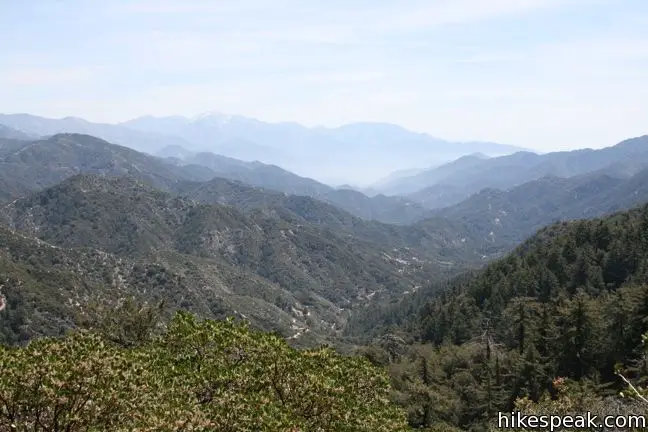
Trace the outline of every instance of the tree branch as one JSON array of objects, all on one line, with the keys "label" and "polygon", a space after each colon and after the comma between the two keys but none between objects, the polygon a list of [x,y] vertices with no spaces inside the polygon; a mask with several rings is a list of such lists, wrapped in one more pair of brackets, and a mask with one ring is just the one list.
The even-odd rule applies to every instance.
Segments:
[{"label": "tree branch", "polygon": [[621,377],[621,378],[631,389],[636,395],[639,398],[645,403],[648,404],[648,399],[645,398],[633,385],[633,384],[620,373],[616,374]]}]

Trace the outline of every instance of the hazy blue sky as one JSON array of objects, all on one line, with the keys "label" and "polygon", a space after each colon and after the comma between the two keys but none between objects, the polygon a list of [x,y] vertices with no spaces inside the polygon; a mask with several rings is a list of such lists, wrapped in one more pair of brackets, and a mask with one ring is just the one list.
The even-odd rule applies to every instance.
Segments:
[{"label": "hazy blue sky", "polygon": [[206,110],[240,114],[268,121],[296,121],[306,125],[335,125],[357,121],[389,122],[447,139],[496,141],[544,150],[610,145],[626,137],[648,134],[648,0],[228,0],[0,0],[0,113],[28,112],[49,117],[78,116],[95,121],[115,122],[146,114],[191,116]]}]

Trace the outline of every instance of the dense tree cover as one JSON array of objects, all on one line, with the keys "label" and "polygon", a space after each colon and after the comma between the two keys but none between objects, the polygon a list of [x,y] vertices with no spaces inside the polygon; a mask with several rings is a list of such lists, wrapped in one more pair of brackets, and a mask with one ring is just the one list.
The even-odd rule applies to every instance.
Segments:
[{"label": "dense tree cover", "polygon": [[390,402],[388,376],[361,357],[344,357],[325,347],[304,351],[293,350],[280,336],[248,330],[246,325],[231,321],[201,321],[187,313],[178,313],[160,337],[155,335],[152,308],[135,308],[128,302],[117,311],[120,318],[130,315],[129,319],[110,323],[105,316],[91,330],[77,331],[62,338],[39,338],[22,347],[0,346],[0,431],[181,431],[391,431],[406,430],[405,415]]},{"label": "dense tree cover", "polygon": [[[648,369],[640,338],[648,329],[648,205],[640,208],[601,219],[556,224],[541,231],[506,257],[489,265],[482,271],[460,277],[446,284],[428,288],[427,295],[432,297],[408,321],[402,311],[417,311],[410,299],[383,309],[383,316],[392,316],[391,328],[394,335],[419,342],[392,356],[393,349],[378,343],[364,354],[375,363],[389,365],[399,401],[408,409],[410,425],[430,425],[441,421],[470,430],[485,430],[498,411],[509,412],[524,403],[541,403],[536,409],[550,410],[554,403],[567,403],[553,383],[557,377],[563,377],[572,396],[576,389],[601,406],[605,398],[616,395],[626,384],[616,373],[619,369],[628,380],[644,386]],[[366,326],[372,321],[365,314]]]},{"label": "dense tree cover", "polygon": [[[643,431],[648,421],[648,393],[644,387],[636,383],[634,384],[619,371],[618,375],[623,382],[626,388],[617,395],[601,395],[588,379],[577,381],[558,376],[552,383],[551,394],[545,394],[535,402],[527,396],[517,399],[514,404],[514,410],[528,416],[544,416],[548,418],[559,416],[575,418],[574,426],[578,426],[579,420],[582,427],[586,424],[583,418],[588,412],[591,416],[596,416],[596,422],[600,424],[604,423],[606,417],[615,415],[616,419],[608,419],[609,424],[602,428],[583,427],[578,430],[630,431]],[[531,428],[514,425],[510,417],[507,421],[510,430],[516,432],[524,432],[532,430],[547,431],[552,430],[551,426]],[[492,419],[490,423],[490,431],[502,430],[503,424],[498,424],[498,419]],[[644,335],[642,339],[643,343],[643,354],[646,355],[646,343],[648,335]],[[647,371],[643,370],[640,375],[640,381],[645,381]]]}]

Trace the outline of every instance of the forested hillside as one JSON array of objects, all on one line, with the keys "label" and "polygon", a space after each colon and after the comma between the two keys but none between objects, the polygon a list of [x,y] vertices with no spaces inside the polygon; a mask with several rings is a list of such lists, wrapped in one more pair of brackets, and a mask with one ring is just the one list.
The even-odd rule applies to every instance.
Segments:
[{"label": "forested hillside", "polygon": [[[382,336],[358,353],[379,368],[387,368],[391,378],[391,388],[381,373],[356,357],[341,357],[329,350],[295,351],[277,337],[250,332],[234,323],[200,322],[188,314],[177,315],[166,331],[152,307],[120,302],[77,308],[75,319],[86,330],[57,339],[41,339],[21,349],[3,349],[1,362],[2,399],[12,401],[0,422],[18,421],[25,430],[36,421],[70,426],[70,430],[87,427],[127,430],[134,427],[162,430],[170,424],[169,412],[196,428],[277,430],[402,430],[427,426],[439,431],[493,431],[496,414],[517,409],[530,413],[642,413],[647,411],[633,396],[626,400],[617,397],[630,381],[640,386],[648,377],[641,337],[648,331],[645,318],[648,314],[648,205],[602,219],[560,223],[542,230],[506,257],[474,273],[426,289],[431,298],[416,314],[406,317],[401,329]],[[35,241],[21,247],[21,235],[7,233],[4,266],[22,279],[1,289],[8,307],[1,313],[16,322],[4,339],[17,342],[31,336],[19,333],[33,317],[48,318],[46,307],[16,309],[17,304],[31,304],[35,291],[24,290],[34,281],[52,275],[52,293],[56,293],[56,283],[71,287],[77,295],[97,288],[86,284],[85,269],[111,268],[118,263],[105,254],[73,256],[56,247]],[[181,288],[182,278],[167,276],[165,289]],[[81,377],[90,372],[95,379],[82,385]],[[64,260],[77,260],[81,266],[76,269]],[[82,398],[92,398],[94,405],[83,406]],[[227,411],[218,404],[229,400]],[[107,415],[107,408],[121,416]]]},{"label": "forested hillside", "polygon": [[[471,275],[464,275],[444,285],[428,287],[426,295],[433,297],[421,308],[407,301],[391,309],[394,314],[402,313],[401,329],[366,353],[375,363],[389,365],[401,402],[409,408],[411,424],[431,424],[441,421],[472,430],[483,430],[498,411],[509,412],[525,398],[537,402],[546,396],[562,397],[557,387],[568,389],[572,398],[580,398],[582,404],[573,405],[571,409],[584,411],[588,403],[604,411],[605,404],[615,403],[620,411],[632,409],[617,400],[604,402],[602,398],[613,396],[627,385],[616,373],[620,370],[629,380],[645,380],[648,366],[643,355],[642,336],[648,328],[648,205],[605,218],[556,224],[542,230],[506,257]],[[526,409],[536,409],[531,401]],[[406,315],[411,311],[419,311],[416,315]],[[408,347],[407,338],[415,344]]]},{"label": "forested hillside", "polygon": [[[13,282],[6,284],[7,316],[23,313],[33,318],[23,323],[12,321],[10,340],[23,338],[22,334],[55,334],[71,324],[69,304],[120,296],[119,290],[137,294],[146,299],[166,299],[172,308],[185,308],[209,317],[223,317],[225,313],[244,317],[262,329],[275,330],[306,345],[334,337],[344,326],[351,310],[375,298],[397,296],[414,290],[431,280],[457,270],[439,264],[441,249],[434,260],[401,244],[392,246],[361,239],[346,232],[284,218],[271,217],[258,209],[245,214],[230,206],[204,204],[156,190],[140,182],[124,177],[75,176],[53,187],[13,201],[0,209],[0,221],[10,228],[2,231],[5,238],[1,244],[6,250],[1,262]],[[62,279],[59,287],[53,283],[47,272],[56,270]],[[40,261],[44,244],[49,255]],[[394,239],[404,240],[396,231]],[[20,296],[30,296],[26,302]]]},{"label": "forested hillside", "polygon": [[488,243],[484,244],[485,235],[467,223],[439,217],[431,217],[412,225],[393,225],[362,219],[335,206],[308,196],[291,195],[220,178],[215,178],[205,182],[179,182],[173,189],[177,194],[208,204],[230,205],[249,214],[261,213],[267,217],[297,224],[312,224],[339,234],[349,236],[385,247],[391,250],[405,248],[415,254],[441,262],[450,267],[459,267],[463,264],[475,265],[483,261],[482,255],[493,253]]}]

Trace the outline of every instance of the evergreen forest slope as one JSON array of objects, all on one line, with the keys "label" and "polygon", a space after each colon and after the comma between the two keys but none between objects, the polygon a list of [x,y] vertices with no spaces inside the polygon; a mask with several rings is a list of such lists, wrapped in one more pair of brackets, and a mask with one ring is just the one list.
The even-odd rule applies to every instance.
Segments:
[{"label": "evergreen forest slope", "polygon": [[376,363],[389,367],[401,402],[409,411],[411,425],[429,425],[442,422],[469,430],[486,430],[498,411],[509,412],[517,408],[532,411],[571,409],[581,413],[596,408],[599,413],[632,412],[637,408],[631,400],[624,402],[614,395],[627,386],[617,373],[641,385],[647,378],[642,337],[648,330],[648,204],[603,218],[559,223],[544,228],[505,257],[488,265],[482,270],[460,276],[448,282],[430,286],[394,305],[364,315],[364,325],[370,327],[391,322],[391,336],[379,338],[376,345],[365,353]]}]

